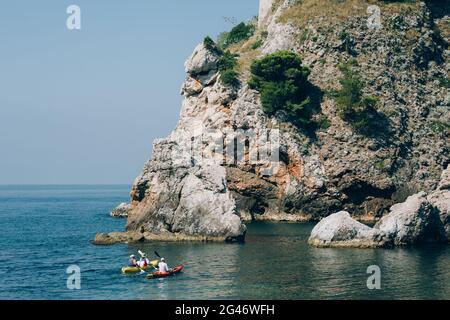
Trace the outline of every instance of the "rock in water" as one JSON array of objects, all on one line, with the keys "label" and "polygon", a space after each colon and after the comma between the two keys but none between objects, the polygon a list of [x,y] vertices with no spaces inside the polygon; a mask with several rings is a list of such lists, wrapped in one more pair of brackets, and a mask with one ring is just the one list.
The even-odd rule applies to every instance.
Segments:
[{"label": "rock in water", "polygon": [[123,203],[122,203],[114,209],[110,214],[111,216],[120,218],[124,218],[128,217],[129,212],[133,209],[132,208],[131,204]]},{"label": "rock in water", "polygon": [[[448,195],[444,196],[437,192],[432,198],[435,204],[432,203],[426,193],[422,192],[409,197],[404,203],[400,203],[392,206],[389,214],[385,216],[372,228],[361,223],[352,218],[349,213],[344,211],[333,214],[319,222],[314,228],[308,241],[310,245],[318,247],[350,247],[361,248],[403,246],[427,243],[433,242],[438,243],[443,243],[447,242],[444,223],[448,223]],[[446,210],[445,218],[441,218],[437,206],[442,204]]]},{"label": "rock in water", "polygon": [[315,226],[308,241],[310,245],[318,247],[351,247],[368,248],[381,247],[385,244],[382,241],[381,233],[377,230],[371,228],[353,219],[347,211],[341,211],[323,219]]},{"label": "rock in water", "polygon": [[397,204],[391,207],[390,213],[379,221],[374,228],[384,233],[388,240],[397,246],[423,243],[430,242],[442,242],[446,241],[443,225],[440,219],[438,210],[428,201],[426,193],[422,192],[409,197],[404,203]]},{"label": "rock in water", "polygon": [[170,239],[170,234],[192,237],[199,236],[200,241],[205,237],[211,240],[228,241],[243,241],[246,228],[235,212],[235,202],[226,186],[225,168],[212,164],[201,167],[194,167],[184,172],[171,174],[163,177],[164,181],[159,180],[159,176],[155,176],[155,184],[151,186],[152,200],[137,208],[135,212],[129,220],[127,230],[140,230],[144,233],[164,235]]},{"label": "rock in water", "polygon": [[440,217],[445,229],[446,237],[450,243],[450,164],[442,174],[441,178],[441,182],[440,182],[437,190],[431,193],[428,197],[429,202],[436,208],[439,210]]}]

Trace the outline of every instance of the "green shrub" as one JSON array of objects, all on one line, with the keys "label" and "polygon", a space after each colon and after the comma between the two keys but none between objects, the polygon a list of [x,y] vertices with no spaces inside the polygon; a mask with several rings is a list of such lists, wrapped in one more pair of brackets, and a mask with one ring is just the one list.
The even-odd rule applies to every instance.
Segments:
[{"label": "green shrub", "polygon": [[300,58],[297,54],[287,51],[279,51],[254,61],[251,66],[251,78],[248,83],[250,87],[260,92],[263,111],[269,115],[274,115],[277,111],[281,110],[285,111],[288,116],[290,121],[299,126],[307,126],[311,124],[311,120],[312,112],[310,103],[311,99],[309,95],[311,88],[310,84],[307,79],[310,73],[309,69],[302,66],[302,62]]},{"label": "green shrub", "polygon": [[341,117],[345,119],[349,115],[355,111],[353,110],[359,109],[362,97],[363,84],[361,81],[359,76],[355,73],[354,73],[349,64],[343,64],[339,68],[343,75],[339,81],[341,85],[341,89],[335,93],[335,99],[337,103],[340,108]]},{"label": "green shrub", "polygon": [[235,69],[239,55],[231,53],[229,50],[225,51],[219,48],[217,44],[209,37],[205,37],[203,43],[206,49],[218,55],[218,70],[220,74],[220,81],[224,84],[231,87],[235,88],[239,87],[240,83],[238,78],[238,74]]},{"label": "green shrub", "polygon": [[450,132],[450,122],[447,122],[439,120],[433,120],[431,124],[431,127],[434,132],[438,133],[442,133],[447,131]]},{"label": "green shrub", "polygon": [[341,32],[339,35],[339,37],[342,42],[343,47],[344,51],[351,55],[354,55],[355,53],[353,48],[354,46],[354,41],[352,37],[346,32]]},{"label": "green shrub", "polygon": [[238,88],[240,86],[240,82],[238,78],[238,74],[236,71],[232,70],[228,69],[230,70],[225,70],[220,73],[221,77],[220,78],[221,82],[226,85],[234,88]]},{"label": "green shrub", "polygon": [[238,77],[238,73],[234,70],[237,65],[237,60],[239,55],[232,53],[228,50],[224,52],[223,51],[220,57],[218,62],[218,66],[219,72],[221,76],[220,79],[222,83],[228,86],[235,88],[239,87],[240,83]]},{"label": "green shrub", "polygon": [[331,125],[331,123],[329,119],[325,115],[321,115],[316,121],[317,128],[324,130],[328,129]]},{"label": "green shrub", "polygon": [[240,55],[232,53],[228,50],[224,52],[223,51],[219,58],[218,65],[219,71],[222,71],[235,68],[237,64],[237,59]]},{"label": "green shrub", "polygon": [[378,98],[371,96],[364,96],[362,92],[364,86],[358,74],[351,68],[351,63],[340,65],[342,76],[339,81],[341,85],[341,89],[332,94],[333,95],[337,104],[340,117],[351,125],[355,131],[361,134],[365,134],[371,136],[379,136],[384,134],[389,128],[388,122],[385,116],[377,111]]},{"label": "green shrub", "polygon": [[445,77],[438,77],[437,79],[440,85],[445,88],[450,88],[450,79],[449,79]]},{"label": "green shrub", "polygon": [[251,49],[254,50],[255,50],[261,47],[263,43],[263,40],[262,39],[258,39],[258,40],[254,42],[251,46]]},{"label": "green shrub", "polygon": [[255,50],[261,47],[268,36],[268,32],[266,31],[262,31],[259,35],[257,40],[251,45],[251,49],[254,50]]},{"label": "green shrub", "polygon": [[225,49],[231,45],[249,39],[254,33],[256,28],[254,23],[250,22],[248,23],[242,22],[237,25],[229,32],[224,32],[219,35],[218,39],[218,43],[219,47]]},{"label": "green shrub", "polygon": [[205,36],[203,43],[206,49],[209,50],[209,51],[219,55],[222,54],[222,51],[212,39],[208,36],[206,38]]}]

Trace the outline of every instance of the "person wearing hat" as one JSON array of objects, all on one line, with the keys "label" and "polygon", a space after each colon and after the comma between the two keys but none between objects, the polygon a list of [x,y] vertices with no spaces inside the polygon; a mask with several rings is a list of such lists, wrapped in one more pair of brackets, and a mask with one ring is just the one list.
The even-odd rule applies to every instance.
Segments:
[{"label": "person wearing hat", "polygon": [[139,262],[139,267],[142,268],[146,268],[150,263],[150,262],[146,256],[147,255],[143,254],[142,255]]},{"label": "person wearing hat", "polygon": [[162,257],[161,260],[158,265],[159,268],[159,272],[170,272],[170,270],[166,262],[165,263],[165,258]]},{"label": "person wearing hat", "polygon": [[129,259],[128,264],[131,267],[137,267],[138,265],[138,263],[134,254],[132,254]]}]

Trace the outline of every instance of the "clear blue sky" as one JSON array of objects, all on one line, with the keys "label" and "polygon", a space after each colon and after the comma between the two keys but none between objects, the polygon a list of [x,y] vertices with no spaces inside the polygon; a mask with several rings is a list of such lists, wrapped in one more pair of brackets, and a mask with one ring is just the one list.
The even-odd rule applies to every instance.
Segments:
[{"label": "clear blue sky", "polygon": [[[183,64],[197,43],[201,42],[205,35],[216,36],[233,25],[222,17],[235,17],[237,21],[246,20],[257,14],[259,0],[73,0],[45,0],[33,1],[16,0],[0,2],[0,184],[90,184],[131,183],[138,174],[151,153],[152,140],[167,136],[177,122],[181,104],[180,88],[185,76]],[[82,14],[82,30],[72,32],[66,28],[66,8],[72,4],[80,6]]]}]

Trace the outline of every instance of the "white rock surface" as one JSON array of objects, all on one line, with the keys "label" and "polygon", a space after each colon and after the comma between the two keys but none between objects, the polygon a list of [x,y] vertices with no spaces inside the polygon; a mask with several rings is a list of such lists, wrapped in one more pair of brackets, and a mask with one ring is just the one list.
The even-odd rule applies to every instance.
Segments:
[{"label": "white rock surface", "polygon": [[443,225],[439,216],[439,211],[428,201],[426,192],[421,192],[410,197],[403,203],[397,204],[391,207],[390,213],[382,218],[374,227],[384,233],[388,239],[392,241],[396,245],[407,245],[427,242],[444,241],[445,238]]},{"label": "white rock surface", "polygon": [[341,211],[323,219],[315,226],[308,241],[310,245],[321,247],[377,247],[382,246],[380,241],[381,235],[379,231],[371,228],[353,219],[347,211]]},{"label": "white rock surface", "polygon": [[185,69],[188,74],[196,75],[201,74],[207,73],[211,70],[215,69],[217,66],[218,59],[217,55],[206,49],[203,43],[195,48],[193,53],[190,58],[186,61],[185,65]]}]

